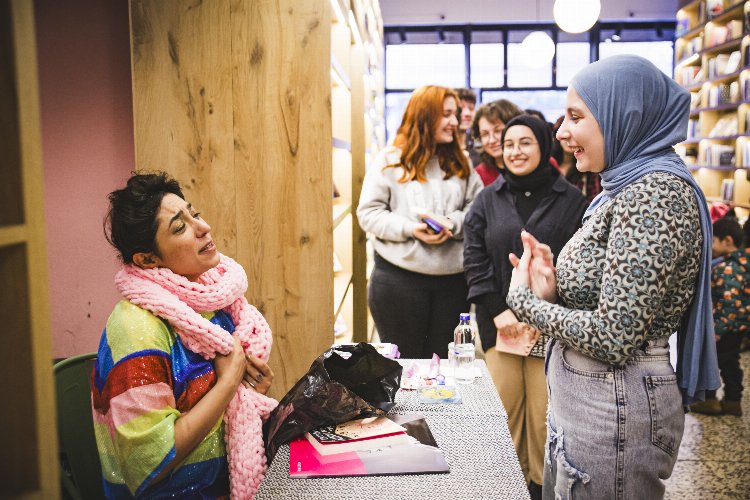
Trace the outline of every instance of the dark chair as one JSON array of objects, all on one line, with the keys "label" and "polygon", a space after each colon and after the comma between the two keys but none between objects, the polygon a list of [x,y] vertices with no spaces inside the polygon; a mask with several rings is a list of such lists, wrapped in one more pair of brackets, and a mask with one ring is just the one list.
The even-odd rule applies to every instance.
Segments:
[{"label": "dark chair", "polygon": [[101,468],[95,438],[92,413],[90,381],[93,365],[96,359],[96,353],[88,353],[68,358],[54,365],[57,400],[57,416],[60,451],[61,478],[64,494],[75,500],[100,499],[104,497]]}]

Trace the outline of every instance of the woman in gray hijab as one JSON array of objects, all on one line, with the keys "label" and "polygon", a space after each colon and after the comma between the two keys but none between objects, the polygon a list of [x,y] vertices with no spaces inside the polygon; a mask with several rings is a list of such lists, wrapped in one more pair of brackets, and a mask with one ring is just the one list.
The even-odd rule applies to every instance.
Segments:
[{"label": "woman in gray hijab", "polygon": [[[543,498],[638,499],[663,498],[664,482],[672,473],[684,429],[684,406],[702,398],[704,391],[719,386],[710,298],[711,228],[706,199],[679,157],[672,147],[686,138],[690,94],[645,59],[635,56],[614,56],[589,65],[574,77],[568,90],[565,119],[556,136],[574,151],[578,171],[600,173],[603,190],[585,213],[583,227],[562,249],[554,269],[550,248],[537,242],[529,233],[523,233],[523,257],[510,256],[515,268],[506,302],[519,318],[552,337],[547,356],[549,400],[548,430]],[[676,374],[669,362],[668,337],[678,332],[678,361]]]}]

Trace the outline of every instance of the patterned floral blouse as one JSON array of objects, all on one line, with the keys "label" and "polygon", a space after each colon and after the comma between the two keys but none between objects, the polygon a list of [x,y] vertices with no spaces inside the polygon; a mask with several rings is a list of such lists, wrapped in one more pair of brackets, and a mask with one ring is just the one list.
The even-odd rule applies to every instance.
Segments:
[{"label": "patterned floral blouse", "polygon": [[507,302],[521,320],[532,324],[542,331],[595,358],[613,365],[623,365],[646,340],[670,336],[677,329],[682,316],[691,302],[700,265],[702,238],[697,202],[690,186],[675,176],[665,173],[651,173],[635,182],[597,210],[561,251],[557,263],[557,284],[561,304],[551,304],[538,298],[526,287],[520,287],[508,293]]}]

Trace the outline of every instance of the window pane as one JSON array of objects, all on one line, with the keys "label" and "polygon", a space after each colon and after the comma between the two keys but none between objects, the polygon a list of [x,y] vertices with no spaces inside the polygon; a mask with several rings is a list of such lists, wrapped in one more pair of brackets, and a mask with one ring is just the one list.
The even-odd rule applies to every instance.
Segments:
[{"label": "window pane", "polygon": [[482,103],[487,103],[501,98],[509,100],[517,105],[522,109],[535,109],[541,111],[544,115],[548,122],[554,123],[558,117],[564,114],[566,91],[562,90],[537,90],[535,91],[488,91],[482,92],[481,99]]},{"label": "window pane", "polygon": [[649,60],[668,76],[672,77],[673,67],[673,43],[669,41],[662,41],[660,42],[605,42],[599,44],[600,59],[619,54],[628,54],[639,55]]},{"label": "window pane", "polygon": [[387,45],[386,50],[386,88],[393,88],[411,89],[426,85],[438,85],[455,88],[465,87],[465,58],[464,45],[454,44],[420,44],[418,45]]},{"label": "window pane", "polygon": [[386,142],[390,143],[395,135],[401,123],[406,106],[411,96],[411,92],[398,92],[396,93],[387,93],[385,97],[386,107],[385,111],[386,129]]},{"label": "window pane", "polygon": [[501,87],[504,81],[503,74],[503,43],[491,43],[489,44],[472,44],[470,48],[471,72],[471,84],[473,88],[484,87]]},{"label": "window pane", "polygon": [[[535,60],[537,51],[533,47],[527,55],[521,47],[521,42],[527,33],[511,33],[511,42],[508,46],[508,72],[507,81],[509,87],[541,87],[550,86],[552,82],[552,60],[540,67],[530,67],[527,62],[531,59]],[[517,38],[521,38],[515,43]]]},{"label": "window pane", "polygon": [[557,74],[556,82],[558,87],[567,87],[571,78],[581,69],[589,64],[590,56],[590,47],[588,42],[576,42],[574,43],[558,43],[557,48]]}]

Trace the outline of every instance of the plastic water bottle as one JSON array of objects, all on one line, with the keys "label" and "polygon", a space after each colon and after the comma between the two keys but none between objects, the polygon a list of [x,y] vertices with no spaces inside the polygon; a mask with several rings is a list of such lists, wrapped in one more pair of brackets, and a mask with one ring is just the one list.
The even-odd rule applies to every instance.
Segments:
[{"label": "plastic water bottle", "polygon": [[461,313],[459,323],[454,332],[454,340],[452,348],[452,358],[454,373],[455,383],[466,384],[474,383],[474,376],[475,345],[474,342],[476,332],[474,328],[470,323],[470,313]]}]

